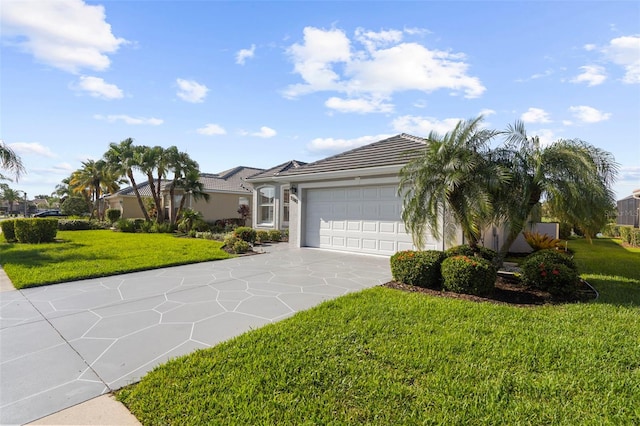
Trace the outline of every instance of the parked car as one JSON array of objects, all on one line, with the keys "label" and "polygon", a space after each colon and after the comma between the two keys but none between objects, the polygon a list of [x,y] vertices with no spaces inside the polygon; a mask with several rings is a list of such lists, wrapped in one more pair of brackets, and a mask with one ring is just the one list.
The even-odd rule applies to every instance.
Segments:
[{"label": "parked car", "polygon": [[67,216],[63,214],[58,210],[47,210],[49,211],[45,211],[34,214],[33,217],[41,217],[39,218],[46,217],[60,217]]}]

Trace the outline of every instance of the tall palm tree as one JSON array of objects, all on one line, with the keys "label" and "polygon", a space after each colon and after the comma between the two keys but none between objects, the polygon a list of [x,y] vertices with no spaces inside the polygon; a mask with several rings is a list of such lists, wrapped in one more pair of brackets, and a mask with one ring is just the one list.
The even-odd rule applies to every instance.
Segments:
[{"label": "tall palm tree", "polygon": [[166,150],[169,170],[173,172],[173,180],[168,184],[170,202],[169,200],[169,217],[171,225],[175,225],[178,215],[178,210],[175,206],[175,191],[182,188],[185,182],[185,178],[190,175],[195,171],[199,173],[199,167],[197,162],[191,159],[187,153],[178,151],[176,147],[172,146]]},{"label": "tall palm tree", "polygon": [[[442,136],[432,131],[425,140],[426,144],[419,156],[409,161],[400,171],[399,195],[403,197],[403,206],[402,219],[413,237],[414,243],[418,248],[424,248],[426,231],[438,239],[443,238],[450,243],[454,238],[457,227],[462,230],[464,236],[470,246],[476,247],[480,239],[482,225],[489,221],[492,210],[489,188],[506,179],[506,174],[488,160],[489,142],[498,133],[481,127],[483,118],[481,116],[471,120],[460,121],[453,130]],[[449,214],[453,220],[447,220]]]},{"label": "tall palm tree", "polygon": [[82,168],[72,175],[70,182],[71,186],[77,188],[85,188],[89,193],[93,205],[91,209],[91,218],[93,218],[95,212],[97,216],[100,220],[104,220],[104,211],[102,201],[102,195],[105,193],[111,193],[119,190],[120,177],[117,172],[110,167],[106,161],[102,160],[95,161],[93,160],[82,161]]},{"label": "tall palm tree", "polygon": [[[2,140],[0,140],[0,169],[7,170],[15,176],[17,182],[21,174],[26,172],[25,168],[19,156]],[[1,174],[0,175],[0,180],[10,180],[9,178]]]},{"label": "tall palm tree", "polygon": [[200,180],[200,173],[198,169],[188,169],[185,175],[178,183],[184,192],[180,202],[176,217],[180,218],[183,211],[186,199],[188,194],[192,201],[197,201],[202,199],[208,202],[210,198],[210,195],[204,191],[204,184]]},{"label": "tall palm tree", "polygon": [[[157,213],[157,222],[164,222],[164,212],[162,208],[161,185],[162,180],[166,177],[168,170],[168,157],[167,152],[163,147],[157,146],[151,147],[143,146],[137,151],[138,157],[138,162],[140,170],[146,175],[152,194]],[[153,175],[155,171],[156,176]]]},{"label": "tall palm tree", "polygon": [[120,176],[127,176],[137,198],[138,204],[146,220],[151,220],[142,198],[139,192],[137,184],[133,173],[134,169],[139,167],[138,158],[136,154],[136,148],[133,144],[133,138],[128,138],[118,143],[110,143],[108,151],[104,154],[103,158],[113,169],[117,171]]},{"label": "tall palm tree", "polygon": [[518,121],[513,125],[509,125],[504,133],[506,137],[505,146],[494,151],[494,161],[509,169],[511,177],[510,183],[494,193],[494,203],[495,211],[508,228],[508,234],[499,251],[499,263],[503,259],[511,245],[526,225],[534,208],[544,199],[554,215],[571,219],[590,228],[597,227],[610,211],[615,199],[611,186],[617,177],[618,165],[610,153],[580,140],[559,140],[547,146],[543,146],[537,136],[531,137],[527,136],[524,123]]}]

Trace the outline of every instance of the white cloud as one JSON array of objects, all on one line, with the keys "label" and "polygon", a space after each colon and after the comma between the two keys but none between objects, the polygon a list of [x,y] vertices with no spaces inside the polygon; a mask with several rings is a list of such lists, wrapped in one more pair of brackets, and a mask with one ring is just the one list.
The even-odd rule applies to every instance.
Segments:
[{"label": "white cloud", "polygon": [[197,133],[204,135],[222,135],[226,134],[226,130],[224,128],[217,124],[213,124],[209,123],[211,124],[206,124],[204,127],[197,129]]},{"label": "white cloud", "polygon": [[605,113],[598,110],[592,107],[586,106],[570,106],[569,111],[573,113],[574,117],[580,121],[586,123],[595,123],[608,120],[611,116],[611,113]]},{"label": "white cloud", "polygon": [[596,49],[598,47],[594,44],[586,44],[582,47],[587,51],[592,51]]},{"label": "white cloud", "polygon": [[544,147],[548,146],[553,143],[556,139],[556,137],[553,130],[549,129],[540,129],[534,132],[535,137],[536,135],[539,139],[541,146]]},{"label": "white cloud", "polygon": [[121,121],[126,124],[133,125],[155,125],[153,126],[161,125],[164,121],[161,119],[153,118],[133,117],[126,115],[109,115],[105,116],[98,114],[94,115],[95,119],[106,121],[110,123]]},{"label": "white cloud", "polygon": [[78,73],[81,69],[106,70],[110,64],[110,59],[107,55],[116,52],[121,44],[128,43],[125,39],[114,37],[111,27],[107,22],[103,6],[86,4],[80,0],[35,1],[13,0],[3,0],[0,16],[3,36],[13,37],[12,43],[33,56],[38,61],[69,72]]},{"label": "white cloud", "polygon": [[623,83],[634,84],[640,84],[640,35],[634,36],[625,36],[616,38],[610,41],[609,45],[604,48],[604,52],[611,61],[625,68],[625,75],[623,79]]},{"label": "white cloud", "polygon": [[549,118],[549,114],[545,111],[543,109],[531,107],[524,113],[520,117],[523,122],[528,123],[547,123],[551,121]]},{"label": "white cloud", "polygon": [[35,155],[50,158],[55,158],[57,157],[49,148],[44,146],[39,143],[33,143],[17,142],[8,144],[9,147],[14,150],[17,154],[22,155]]},{"label": "white cloud", "polygon": [[358,138],[348,139],[320,138],[313,139],[307,146],[310,151],[317,152],[340,152],[366,145],[387,138],[393,135],[386,135],[369,136],[363,136]]},{"label": "white cloud", "polygon": [[252,44],[250,49],[242,49],[237,52],[236,57],[236,63],[242,65],[246,64],[245,63],[246,59],[253,58],[255,53],[255,44]]},{"label": "white cloud", "polygon": [[255,132],[250,134],[253,136],[264,138],[269,138],[274,137],[277,133],[275,130],[265,126],[262,126],[259,132]]},{"label": "white cloud", "polygon": [[607,78],[606,73],[604,67],[596,65],[587,65],[579,68],[584,71],[569,81],[573,83],[586,83],[590,86],[595,86],[600,84],[604,82]]},{"label": "white cloud", "polygon": [[640,166],[620,166],[619,181],[628,181],[632,182],[636,184],[640,187]]},{"label": "white cloud", "polygon": [[203,102],[209,90],[206,86],[199,83],[193,80],[187,80],[179,78],[176,81],[179,89],[176,95],[181,99],[187,102],[194,103],[199,103]]},{"label": "white cloud", "polygon": [[495,110],[486,108],[487,109],[482,109],[479,113],[479,115],[481,115],[485,117],[485,118],[489,116],[497,114]]},{"label": "white cloud", "polygon": [[402,42],[402,32],[395,30],[374,32],[357,29],[353,40],[363,46],[360,50],[353,46],[351,41],[343,31],[338,29],[325,30],[307,26],[304,30],[304,40],[302,44],[293,44],[287,51],[294,64],[294,70],[305,82],[288,86],[284,93],[286,97],[293,98],[306,94],[321,91],[334,91],[347,94],[351,98],[390,98],[393,93],[403,91],[416,90],[428,93],[440,89],[448,89],[455,94],[462,93],[468,98],[479,97],[485,90],[480,80],[467,74],[468,64],[464,62],[464,55],[446,51],[430,50],[418,43]]},{"label": "white cloud", "polygon": [[325,103],[325,107],[342,112],[369,113],[377,112],[386,113],[392,112],[394,108],[394,104],[386,103],[380,99],[366,99],[362,98],[358,99],[343,99],[336,97],[330,97]]},{"label": "white cloud", "polygon": [[442,134],[453,130],[461,119],[459,118],[449,118],[441,120],[431,117],[423,117],[407,115],[405,116],[400,116],[393,120],[392,125],[394,129],[399,132],[411,134],[418,136],[426,136],[432,131]]},{"label": "white cloud", "polygon": [[72,86],[75,90],[86,91],[93,97],[105,99],[121,99],[124,95],[121,89],[119,89],[116,85],[107,83],[101,78],[89,76],[81,76],[78,83]]}]

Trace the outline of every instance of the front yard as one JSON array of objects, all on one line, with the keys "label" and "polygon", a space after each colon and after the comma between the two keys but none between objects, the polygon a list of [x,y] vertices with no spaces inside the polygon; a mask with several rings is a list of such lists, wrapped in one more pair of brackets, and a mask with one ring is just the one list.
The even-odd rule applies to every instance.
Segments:
[{"label": "front yard", "polygon": [[189,238],[177,238],[169,234],[122,233],[106,230],[94,231],[58,231],[57,242],[40,244],[16,244],[0,243],[0,263],[16,288],[22,288],[82,279],[191,263],[223,259],[231,256],[221,248],[222,242]]},{"label": "front yard", "polygon": [[582,240],[570,243],[584,277],[597,287],[601,294],[597,302],[524,308],[443,298],[379,287],[333,300],[278,323],[250,332],[210,349],[173,360],[149,373],[140,383],[119,391],[118,396],[144,424],[555,424],[640,424],[640,250],[628,250],[609,240],[596,240],[592,246]]}]

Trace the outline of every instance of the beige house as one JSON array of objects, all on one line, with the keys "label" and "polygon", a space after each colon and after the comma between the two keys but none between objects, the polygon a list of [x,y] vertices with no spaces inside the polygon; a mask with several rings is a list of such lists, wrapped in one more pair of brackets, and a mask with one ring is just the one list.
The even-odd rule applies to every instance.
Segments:
[{"label": "beige house", "polygon": [[[238,208],[242,205],[249,205],[250,215],[254,210],[252,203],[252,186],[244,180],[248,177],[264,171],[262,169],[241,166],[215,174],[203,172],[200,176],[200,181],[204,187],[204,192],[209,195],[209,200],[194,200],[190,193],[185,194],[179,188],[174,191],[174,207],[178,207],[183,196],[187,197],[184,204],[185,208],[189,208],[201,212],[205,221],[210,222],[226,219],[239,218]],[[108,208],[120,209],[122,218],[142,218],[143,214],[139,206],[133,187],[127,187],[113,194],[106,196],[105,200],[108,204]],[[170,203],[168,187],[170,180],[161,180],[160,184],[163,208],[165,209],[165,217],[168,217]],[[137,184],[140,195],[144,198],[152,199],[151,189],[148,181]],[[252,223],[249,216],[248,224]]]}]

